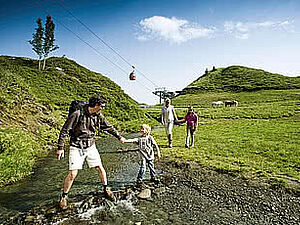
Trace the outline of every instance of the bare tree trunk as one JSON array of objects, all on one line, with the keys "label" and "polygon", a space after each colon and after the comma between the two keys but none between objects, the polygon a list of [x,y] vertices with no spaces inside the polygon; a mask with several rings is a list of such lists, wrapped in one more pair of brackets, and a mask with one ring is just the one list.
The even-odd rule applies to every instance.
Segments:
[{"label": "bare tree trunk", "polygon": [[41,69],[41,58],[39,58],[38,63],[38,68],[40,72]]},{"label": "bare tree trunk", "polygon": [[45,70],[46,60],[46,56],[44,59],[43,65],[43,69],[41,70]]}]

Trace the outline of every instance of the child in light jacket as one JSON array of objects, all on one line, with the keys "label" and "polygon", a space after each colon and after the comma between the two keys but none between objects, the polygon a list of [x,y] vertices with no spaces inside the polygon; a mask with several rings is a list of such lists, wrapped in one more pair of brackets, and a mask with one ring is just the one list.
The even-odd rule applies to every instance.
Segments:
[{"label": "child in light jacket", "polygon": [[154,146],[157,150],[159,160],[161,156],[160,150],[156,142],[153,137],[153,136],[150,135],[151,129],[150,125],[143,124],[140,131],[142,135],[142,136],[137,138],[131,139],[127,139],[126,138],[125,143],[137,143],[138,145],[139,150],[141,158],[140,168],[138,173],[137,182],[140,183],[143,179],[146,169],[146,165],[147,165],[150,171],[151,181],[155,181],[155,177],[154,160]]}]

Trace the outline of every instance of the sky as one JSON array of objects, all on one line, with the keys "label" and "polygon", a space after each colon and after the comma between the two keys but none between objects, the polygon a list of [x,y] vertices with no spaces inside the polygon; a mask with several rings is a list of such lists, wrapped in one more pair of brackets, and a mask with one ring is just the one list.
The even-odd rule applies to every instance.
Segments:
[{"label": "sky", "polygon": [[[47,15],[51,15],[55,25],[55,43],[60,47],[49,56],[65,56],[71,59],[93,71],[98,72],[108,77],[119,85],[127,94],[140,103],[153,104],[159,103],[159,98],[152,93],[157,88],[165,88],[170,91],[180,91],[203,74],[208,69],[238,65],[261,69],[274,73],[278,73],[287,76],[300,76],[300,0],[194,0],[59,0],[16,0],[12,1],[0,0],[0,55],[19,56],[33,58],[37,58],[27,40],[31,40],[37,26],[36,21],[39,16],[45,24]],[[137,81],[128,80],[133,64],[136,68]]]}]

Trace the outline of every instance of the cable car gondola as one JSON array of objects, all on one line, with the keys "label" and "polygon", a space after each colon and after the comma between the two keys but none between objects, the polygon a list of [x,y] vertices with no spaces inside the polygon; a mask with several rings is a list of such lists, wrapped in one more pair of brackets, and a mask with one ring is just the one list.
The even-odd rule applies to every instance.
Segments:
[{"label": "cable car gondola", "polygon": [[130,73],[129,78],[131,80],[136,80],[135,69],[134,65],[133,67],[132,65],[133,71]]}]

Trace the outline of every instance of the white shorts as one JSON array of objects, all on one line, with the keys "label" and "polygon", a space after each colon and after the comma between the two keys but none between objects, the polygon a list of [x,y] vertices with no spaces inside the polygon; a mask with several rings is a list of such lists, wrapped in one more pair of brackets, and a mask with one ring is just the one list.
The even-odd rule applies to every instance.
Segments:
[{"label": "white shorts", "polygon": [[94,143],[91,147],[81,150],[82,149],[76,147],[70,146],[69,157],[69,170],[75,170],[82,169],[85,160],[86,158],[89,168],[99,166],[103,165],[102,164],[100,156],[95,144]]},{"label": "white shorts", "polygon": [[164,127],[165,125],[165,130],[167,135],[172,134],[173,124],[175,123],[171,122],[168,122],[170,123],[165,123]]}]

